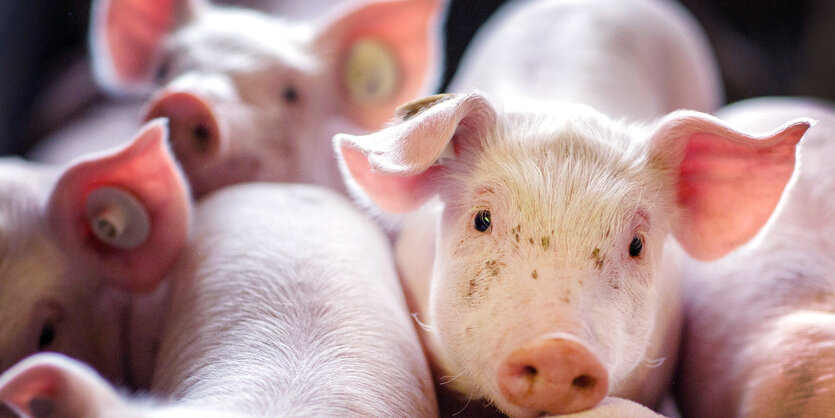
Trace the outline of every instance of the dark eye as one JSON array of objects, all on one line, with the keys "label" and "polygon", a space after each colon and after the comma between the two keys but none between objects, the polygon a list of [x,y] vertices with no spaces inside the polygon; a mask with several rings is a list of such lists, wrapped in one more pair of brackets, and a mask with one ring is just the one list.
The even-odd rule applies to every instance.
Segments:
[{"label": "dark eye", "polygon": [[50,320],[44,324],[39,337],[38,342],[38,349],[39,351],[43,350],[47,348],[54,342],[55,338],[55,328],[54,324]]},{"label": "dark eye", "polygon": [[641,237],[637,235],[635,235],[632,240],[629,246],[629,255],[634,258],[639,256],[642,254],[643,246],[643,241]]},{"label": "dark eye", "polygon": [[168,77],[170,70],[170,60],[163,60],[159,65],[156,70],[154,74],[154,80],[159,83],[161,83]]},{"label": "dark eye", "polygon": [[491,216],[490,211],[486,210],[482,210],[477,212],[474,218],[473,224],[475,229],[481,232],[485,232],[490,228],[491,224]]},{"label": "dark eye", "polygon": [[298,101],[299,97],[298,98],[298,93],[295,87],[291,86],[286,86],[282,93],[282,97],[286,102],[291,103],[295,103]]}]

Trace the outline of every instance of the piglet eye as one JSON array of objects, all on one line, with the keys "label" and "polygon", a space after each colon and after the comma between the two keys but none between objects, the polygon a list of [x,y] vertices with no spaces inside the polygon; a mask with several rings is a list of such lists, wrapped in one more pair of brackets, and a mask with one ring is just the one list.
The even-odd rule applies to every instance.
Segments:
[{"label": "piglet eye", "polygon": [[159,65],[156,70],[154,74],[154,79],[157,83],[161,83],[165,81],[169,74],[171,65],[169,60],[163,60]]},{"label": "piglet eye", "polygon": [[643,246],[643,240],[639,235],[635,235],[630,243],[629,248],[629,255],[634,258],[639,256],[642,254]]},{"label": "piglet eye", "polygon": [[476,213],[473,222],[474,228],[480,232],[484,232],[488,230],[491,226],[491,215],[490,211],[486,210],[481,210]]},{"label": "piglet eye", "polygon": [[38,350],[41,351],[46,349],[54,342],[56,335],[55,326],[52,320],[45,322],[41,330],[38,341]]}]

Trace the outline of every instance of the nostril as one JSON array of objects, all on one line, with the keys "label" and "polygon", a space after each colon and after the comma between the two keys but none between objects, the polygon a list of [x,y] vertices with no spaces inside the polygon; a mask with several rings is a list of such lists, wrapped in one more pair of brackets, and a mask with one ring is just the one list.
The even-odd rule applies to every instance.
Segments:
[{"label": "nostril", "polygon": [[197,124],[199,125],[195,126],[192,133],[194,145],[197,151],[204,154],[208,152],[210,147],[210,133],[209,128],[202,124]]},{"label": "nostril", "polygon": [[575,378],[571,381],[572,386],[580,390],[584,390],[593,389],[596,383],[596,379],[588,375],[584,374],[579,376]]},{"label": "nostril", "polygon": [[531,378],[536,376],[538,372],[536,368],[532,366],[527,365],[523,367],[523,371],[524,375]]}]

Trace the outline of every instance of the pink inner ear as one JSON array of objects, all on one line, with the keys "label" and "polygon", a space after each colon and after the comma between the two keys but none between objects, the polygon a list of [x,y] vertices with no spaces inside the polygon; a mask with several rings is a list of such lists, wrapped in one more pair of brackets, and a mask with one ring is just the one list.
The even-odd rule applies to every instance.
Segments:
[{"label": "pink inner ear", "polygon": [[344,161],[352,177],[381,209],[393,213],[403,213],[414,209],[431,197],[435,190],[434,185],[441,170],[441,166],[433,166],[419,174],[410,176],[388,175],[373,172],[366,157],[358,150],[343,146],[341,150]]},{"label": "pink inner ear", "polygon": [[[67,252],[78,255],[80,262],[96,267],[105,278],[130,291],[143,292],[153,290],[163,278],[187,241],[191,215],[191,207],[189,194],[184,178],[166,145],[167,131],[164,121],[156,120],[149,123],[130,145],[112,154],[92,158],[73,164],[58,181],[48,204],[48,214],[51,225]],[[142,203],[150,218],[150,233],[142,245],[130,249],[117,249],[100,242],[93,234],[85,209],[87,196],[94,190],[102,186],[115,187],[130,193]]]},{"label": "pink inner ear", "polygon": [[770,217],[794,171],[796,145],[808,127],[808,123],[799,123],[787,127],[773,136],[763,139],[752,138],[737,134],[732,138],[726,138],[714,133],[696,133],[689,137],[681,164],[678,194],[679,203],[684,210],[682,225],[676,232],[676,237],[693,257],[705,260],[717,259],[752,238]]},{"label": "pink inner ear", "polygon": [[151,76],[151,67],[155,62],[164,38],[174,26],[177,0],[101,0],[95,4],[91,33],[93,55],[98,74],[106,84],[123,88],[148,81]]},{"label": "pink inner ear", "polygon": [[33,412],[32,401],[41,398],[50,409],[50,416],[98,416],[97,411],[106,410],[112,413],[119,400],[112,388],[89,367],[78,361],[57,353],[39,353],[22,360],[0,376],[0,400],[8,404],[28,416],[42,416]]},{"label": "pink inner ear", "polygon": [[32,415],[29,403],[36,398],[47,398],[54,397],[58,391],[60,386],[60,371],[55,366],[47,364],[35,364],[23,370],[14,370],[15,376],[0,389],[0,398],[4,402],[12,405],[18,410],[23,411],[27,414]]}]

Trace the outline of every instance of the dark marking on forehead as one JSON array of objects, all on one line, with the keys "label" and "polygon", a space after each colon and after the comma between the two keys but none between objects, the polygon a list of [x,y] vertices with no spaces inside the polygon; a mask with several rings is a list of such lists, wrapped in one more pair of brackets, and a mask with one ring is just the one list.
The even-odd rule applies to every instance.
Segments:
[{"label": "dark marking on forehead", "polygon": [[605,260],[605,256],[601,254],[600,250],[599,248],[595,248],[592,252],[590,257],[594,262],[595,268],[599,270],[602,270],[604,266]]},{"label": "dark marking on forehead", "polygon": [[520,237],[519,233],[521,228],[520,225],[517,225],[516,227],[511,230],[511,231],[513,234],[516,241],[516,242],[520,242]]},{"label": "dark marking on forehead", "polygon": [[530,239],[529,237],[529,242],[530,244],[534,244],[534,239],[532,236]]},{"label": "dark marking on forehead", "polygon": [[545,236],[541,238],[541,244],[543,248],[543,250],[548,250],[550,246],[550,237],[546,236]]},{"label": "dark marking on forehead", "polygon": [[475,278],[471,278],[469,281],[469,286],[467,291],[467,295],[468,297],[472,297],[476,292],[477,288],[477,282]]},{"label": "dark marking on forehead", "polygon": [[538,277],[538,275],[537,270],[533,270],[531,274],[531,276],[535,281]]}]

